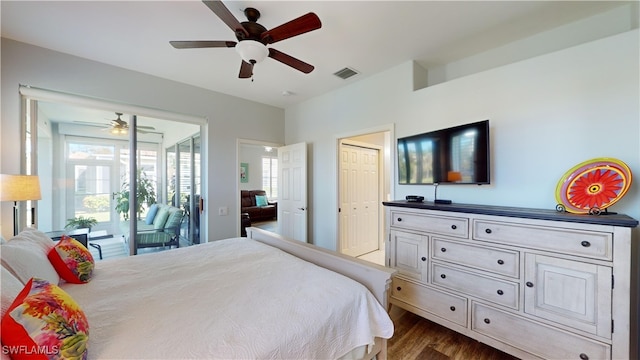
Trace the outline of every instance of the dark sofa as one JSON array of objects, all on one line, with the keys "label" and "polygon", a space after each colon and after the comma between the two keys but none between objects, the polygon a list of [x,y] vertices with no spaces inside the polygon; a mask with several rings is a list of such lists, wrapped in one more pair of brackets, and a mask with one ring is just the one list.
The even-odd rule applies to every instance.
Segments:
[{"label": "dark sofa", "polygon": [[261,196],[266,196],[266,192],[263,190],[241,190],[241,213],[247,213],[251,222],[276,219],[277,215],[277,202],[270,202],[265,206],[256,206],[256,195]]}]

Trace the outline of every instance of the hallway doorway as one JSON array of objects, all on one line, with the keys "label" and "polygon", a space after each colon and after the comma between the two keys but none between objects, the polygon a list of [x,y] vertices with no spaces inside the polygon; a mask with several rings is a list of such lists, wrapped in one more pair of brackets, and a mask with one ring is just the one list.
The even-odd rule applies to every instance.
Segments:
[{"label": "hallway doorway", "polygon": [[278,148],[281,144],[253,140],[241,139],[237,139],[237,148],[238,176],[236,195],[238,212],[235,215],[237,226],[237,236],[241,236],[243,226],[265,225],[260,222],[263,220],[268,224],[269,231],[278,232],[278,219],[257,219],[245,218],[243,224],[242,211],[243,206],[241,196],[241,191],[264,191],[267,203],[277,203],[279,195],[278,166]]}]

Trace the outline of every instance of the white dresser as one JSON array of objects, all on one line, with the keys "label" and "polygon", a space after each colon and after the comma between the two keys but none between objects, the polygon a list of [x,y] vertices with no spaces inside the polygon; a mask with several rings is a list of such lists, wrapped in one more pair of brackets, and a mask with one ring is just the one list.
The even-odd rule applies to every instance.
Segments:
[{"label": "white dresser", "polygon": [[632,260],[631,231],[639,222],[625,215],[577,215],[544,210],[457,204],[410,203],[405,201],[385,202],[387,221],[386,265],[399,271],[393,281],[390,303],[403,308],[496,348],[522,358],[571,359],[628,359],[636,357],[635,319],[631,319],[631,303],[635,307],[636,295],[632,296],[631,277]]}]

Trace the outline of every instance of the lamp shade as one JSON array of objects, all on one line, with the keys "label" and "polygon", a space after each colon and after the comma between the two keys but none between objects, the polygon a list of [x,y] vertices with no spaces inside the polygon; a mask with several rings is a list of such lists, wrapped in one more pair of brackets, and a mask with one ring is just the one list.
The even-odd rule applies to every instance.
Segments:
[{"label": "lamp shade", "polygon": [[265,45],[257,41],[251,40],[243,40],[238,42],[235,48],[245,62],[253,64],[258,63],[264,60],[268,55],[269,51]]},{"label": "lamp shade", "polygon": [[16,201],[39,200],[41,199],[41,194],[38,176],[32,175],[12,175],[0,174],[0,201]]}]

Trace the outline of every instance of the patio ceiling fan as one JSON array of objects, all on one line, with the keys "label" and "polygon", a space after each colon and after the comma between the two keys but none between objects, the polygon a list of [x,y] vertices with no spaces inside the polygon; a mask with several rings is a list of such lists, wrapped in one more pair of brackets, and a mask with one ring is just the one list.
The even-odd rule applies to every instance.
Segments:
[{"label": "patio ceiling fan", "polygon": [[[126,121],[121,119],[122,113],[116,112],[117,118],[110,120],[110,127],[103,129],[104,131],[108,131],[114,135],[123,135],[128,134],[129,126]],[[141,126],[139,125],[135,127],[139,133],[147,133],[149,132],[144,130],[155,130],[155,128],[150,126]]]},{"label": "patio ceiling fan", "polygon": [[257,9],[249,7],[243,11],[249,21],[239,22],[229,10],[220,0],[209,1],[203,0],[206,6],[220,18],[234,33],[238,42],[232,41],[169,41],[175,49],[200,48],[234,47],[242,59],[238,78],[252,78],[254,65],[269,57],[304,73],[309,73],[314,70],[314,66],[277,50],[272,48],[267,48],[267,45],[321,28],[321,22],[317,15],[311,12],[269,30],[257,22],[260,17],[260,13]]}]

